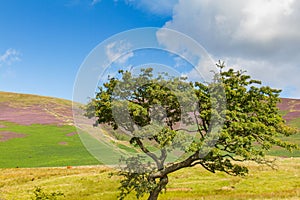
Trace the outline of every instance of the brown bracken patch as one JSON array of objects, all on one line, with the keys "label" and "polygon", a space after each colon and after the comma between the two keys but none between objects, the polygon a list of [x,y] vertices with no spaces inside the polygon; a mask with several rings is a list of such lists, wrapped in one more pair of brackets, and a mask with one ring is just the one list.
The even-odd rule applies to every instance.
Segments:
[{"label": "brown bracken patch", "polygon": [[72,132],[65,135],[68,136],[70,136],[68,137],[75,135],[79,133],[76,132]]},{"label": "brown bracken patch", "polygon": [[68,143],[63,141],[64,142],[60,142],[57,144],[62,145],[68,145]]},{"label": "brown bracken patch", "polygon": [[1,131],[0,134],[0,142],[4,142],[14,138],[22,138],[26,136],[25,134],[17,133],[6,131]]},{"label": "brown bracken patch", "polygon": [[167,188],[167,191],[192,191],[192,189],[190,188]]},{"label": "brown bracken patch", "polygon": [[219,190],[224,191],[230,191],[235,189],[235,187],[233,186],[224,186]]}]

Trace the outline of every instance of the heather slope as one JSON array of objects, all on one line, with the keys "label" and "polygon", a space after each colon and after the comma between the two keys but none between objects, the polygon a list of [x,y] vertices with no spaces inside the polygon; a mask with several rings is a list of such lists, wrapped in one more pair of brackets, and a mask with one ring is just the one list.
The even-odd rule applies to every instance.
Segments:
[{"label": "heather slope", "polygon": [[[55,98],[32,95],[0,92],[0,168],[25,167],[44,167],[76,165],[93,165],[99,163],[86,149],[82,143],[76,129],[73,125],[72,106],[71,101]],[[83,133],[85,137],[89,137],[87,134]]]},{"label": "heather slope", "polygon": [[0,92],[0,121],[4,121],[11,122],[24,125],[39,124],[46,124],[73,125],[72,110],[72,105],[71,101],[56,98],[48,97],[33,95],[13,93],[4,92]]},{"label": "heather slope", "polygon": [[288,122],[292,122],[290,121],[297,120],[299,117],[300,119],[300,100],[298,99],[296,99],[282,98],[280,104],[279,102],[278,107],[281,111],[283,115],[283,118]]}]

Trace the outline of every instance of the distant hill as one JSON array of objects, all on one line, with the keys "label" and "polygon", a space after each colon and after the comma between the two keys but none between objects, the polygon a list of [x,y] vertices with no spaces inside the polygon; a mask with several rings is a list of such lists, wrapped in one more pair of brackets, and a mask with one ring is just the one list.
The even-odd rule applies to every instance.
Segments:
[{"label": "distant hill", "polygon": [[[0,168],[23,167],[44,167],[82,165],[94,165],[99,163],[87,150],[82,143],[78,133],[73,124],[72,105],[71,101],[56,98],[33,95],[12,93],[4,92],[0,92]],[[89,135],[85,134],[87,138]]]},{"label": "distant hill", "polygon": [[283,118],[288,122],[292,122],[290,121],[297,120],[299,117],[300,119],[300,99],[294,99],[286,98],[282,98],[280,104],[279,102],[278,107],[281,111],[283,115]]},{"label": "distant hill", "polygon": [[23,125],[38,124],[52,124],[69,125],[73,125],[72,102],[67,100],[50,97],[40,96],[35,95],[23,94],[4,92],[0,92],[0,121],[4,121],[11,122]]},{"label": "distant hill", "polygon": [[[73,121],[72,106],[72,102],[68,100],[58,98],[42,96],[27,94],[23,94],[7,92],[0,92],[0,121],[6,121],[24,125],[37,124],[51,124],[70,125],[74,125]],[[280,104],[279,102],[278,107],[281,111],[284,119],[288,122],[290,122],[299,118],[300,118],[300,99],[296,99],[282,98]]]}]

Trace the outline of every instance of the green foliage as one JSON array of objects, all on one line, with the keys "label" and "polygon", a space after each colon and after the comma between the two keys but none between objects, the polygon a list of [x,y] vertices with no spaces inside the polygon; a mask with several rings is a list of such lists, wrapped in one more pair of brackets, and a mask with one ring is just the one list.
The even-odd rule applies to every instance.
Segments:
[{"label": "green foliage", "polygon": [[[254,161],[258,163],[271,165],[273,163],[265,158],[265,154],[274,146],[278,146],[290,151],[298,148],[297,145],[280,140],[280,136],[289,136],[296,133],[295,129],[286,126],[276,105],[278,103],[280,90],[273,89],[267,86],[259,87],[260,81],[254,80],[244,72],[231,69],[225,71],[224,63],[219,62],[217,66],[221,73],[215,73],[211,83],[189,82],[182,78],[170,77],[165,73],[154,76],[151,68],[143,69],[138,76],[134,76],[128,71],[120,71],[121,79],[112,78],[100,88],[95,98],[86,107],[86,116],[98,118],[96,124],[103,123],[111,125],[114,129],[121,128],[131,135],[130,143],[139,148],[155,163],[155,167],[151,164],[139,163],[143,159],[135,157],[129,158],[125,169],[118,174],[124,177],[120,188],[121,192],[120,199],[122,199],[135,189],[138,198],[146,193],[150,194],[149,199],[157,199],[159,193],[164,189],[168,182],[168,174],[183,168],[199,165],[212,172],[221,171],[231,175],[244,175],[248,174],[248,169],[239,163],[246,161]],[[178,161],[165,162],[173,149],[185,150],[185,154]],[[159,152],[151,152],[147,142],[158,148]],[[191,132],[195,133],[194,138],[191,144],[187,143]],[[136,165],[141,166],[148,170],[141,172],[137,171]],[[193,130],[186,127],[193,127]]]},{"label": "green foliage", "polygon": [[56,192],[47,193],[43,191],[44,190],[40,187],[35,187],[34,192],[33,190],[34,196],[32,199],[33,200],[57,200],[60,196],[64,196],[65,195],[61,192],[60,191]]},{"label": "green foliage", "polygon": [[[144,157],[138,157],[140,156],[137,157],[132,157],[128,159],[123,159],[120,161],[125,161],[125,167],[123,167],[123,169],[112,175],[116,175],[121,176],[124,178],[120,181],[121,185],[120,188],[119,186],[120,192],[119,199],[123,200],[124,198],[134,190],[136,194],[136,198],[138,199],[142,197],[147,193],[151,192],[151,190],[157,186],[157,184],[154,180],[150,180],[148,179],[150,171],[149,169],[153,168],[150,163],[143,164],[142,160],[144,160]],[[139,185],[139,187],[135,186]]]}]

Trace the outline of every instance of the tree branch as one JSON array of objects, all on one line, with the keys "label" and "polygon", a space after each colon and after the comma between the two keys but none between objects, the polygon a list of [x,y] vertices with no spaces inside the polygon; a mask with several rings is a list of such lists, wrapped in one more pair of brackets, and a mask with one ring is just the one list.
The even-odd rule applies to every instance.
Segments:
[{"label": "tree branch", "polygon": [[[184,131],[192,133],[198,132],[198,130],[190,130],[182,128],[174,130],[177,131]],[[202,133],[201,134],[203,137]]]},{"label": "tree branch", "polygon": [[235,158],[229,154],[226,154],[221,156],[221,157],[225,158],[223,157],[228,157],[232,159],[233,161],[242,162],[247,160],[245,159],[239,159]]},{"label": "tree branch", "polygon": [[150,152],[144,145],[139,138],[135,137],[133,137],[132,140],[135,141],[143,152],[155,161],[156,164],[159,169],[161,168],[161,163],[155,154]]},{"label": "tree branch", "polygon": [[196,122],[198,131],[201,135],[201,136],[203,140],[204,136],[199,126],[199,122],[196,115],[196,111],[192,112],[194,113],[194,115]]},{"label": "tree branch", "polygon": [[215,173],[215,171],[207,167],[204,163],[200,162],[197,163],[199,164],[204,168],[209,171],[213,173]]},{"label": "tree branch", "polygon": [[162,164],[163,164],[165,160],[167,157],[167,152],[165,148],[162,148],[161,150],[161,154],[160,158],[159,158]]},{"label": "tree branch", "polygon": [[200,159],[199,156],[199,151],[195,152],[195,153],[185,160],[181,162],[175,163],[171,164],[173,165],[168,166],[161,170],[156,172],[157,173],[150,174],[150,178],[154,178],[153,179],[157,178],[161,178],[166,175],[173,172],[178,170],[182,168],[189,167],[192,163],[198,159]]}]

